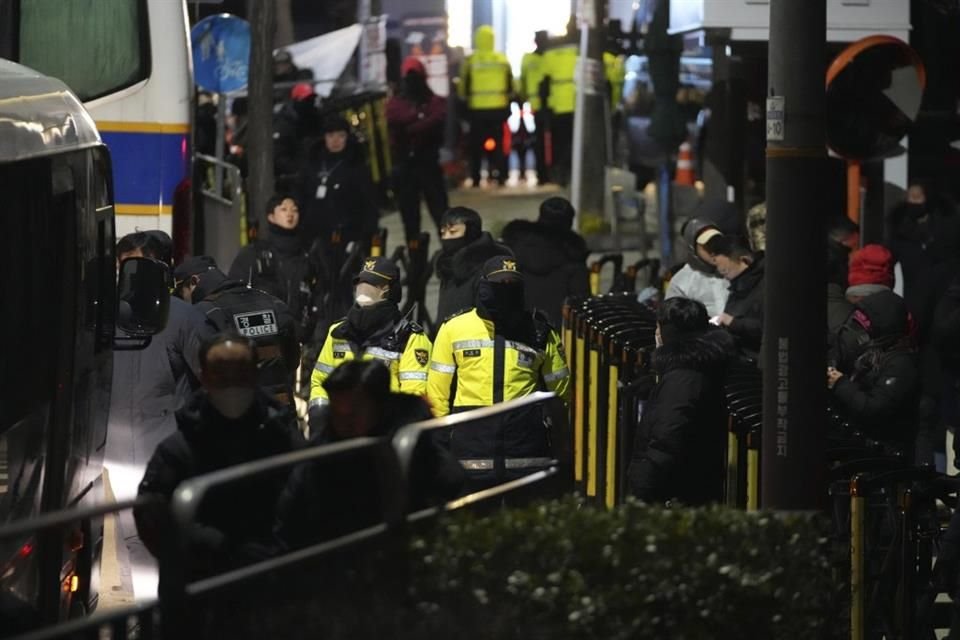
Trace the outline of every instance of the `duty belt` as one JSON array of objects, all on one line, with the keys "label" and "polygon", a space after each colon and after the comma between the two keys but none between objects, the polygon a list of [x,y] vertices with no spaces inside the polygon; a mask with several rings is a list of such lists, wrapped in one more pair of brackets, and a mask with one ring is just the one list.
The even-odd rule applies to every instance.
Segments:
[{"label": "duty belt", "polygon": [[[540,457],[535,457],[531,458],[504,458],[504,469],[510,469],[545,468],[555,465],[556,461],[552,458]],[[459,461],[465,470],[490,470],[494,469],[494,459],[465,459]]]}]

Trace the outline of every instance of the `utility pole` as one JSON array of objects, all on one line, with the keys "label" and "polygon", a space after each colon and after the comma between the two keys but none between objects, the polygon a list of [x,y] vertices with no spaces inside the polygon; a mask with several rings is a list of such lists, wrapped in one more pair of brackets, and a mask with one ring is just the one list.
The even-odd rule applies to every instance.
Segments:
[{"label": "utility pole", "polygon": [[764,287],[763,414],[760,498],[763,508],[787,510],[816,509],[823,500],[826,405],[826,358],[825,354],[826,298],[822,265],[826,264],[825,201],[821,187],[826,169],[825,107],[826,33],[826,0],[771,0],[770,9],[769,74],[767,109],[767,244]]},{"label": "utility pole", "polygon": [[606,141],[608,137],[609,118],[607,103],[606,81],[603,60],[605,33],[606,0],[580,0],[579,12],[581,41],[578,63],[576,103],[574,121],[571,195],[579,222],[578,226],[581,232],[588,233],[599,231],[604,214],[604,199],[605,169],[607,162]]},{"label": "utility pole", "polygon": [[248,89],[248,104],[249,114],[247,155],[249,172],[247,182],[247,205],[248,219],[259,222],[259,232],[264,233],[267,227],[265,208],[274,188],[273,143],[273,44],[276,24],[276,4],[274,0],[250,0],[248,12],[251,32],[251,46]]},{"label": "utility pole", "polygon": [[276,47],[282,47],[295,43],[295,38],[294,27],[292,13],[292,0],[277,0],[276,30],[273,45]]}]

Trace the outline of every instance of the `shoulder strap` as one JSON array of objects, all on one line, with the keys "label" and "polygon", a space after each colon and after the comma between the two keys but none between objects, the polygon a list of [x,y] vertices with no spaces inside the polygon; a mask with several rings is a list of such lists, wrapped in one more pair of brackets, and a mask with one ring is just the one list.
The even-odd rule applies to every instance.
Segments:
[{"label": "shoulder strap", "polygon": [[554,329],[550,323],[546,315],[538,309],[534,309],[532,316],[533,321],[535,346],[537,349],[544,350],[548,344],[550,336]]}]

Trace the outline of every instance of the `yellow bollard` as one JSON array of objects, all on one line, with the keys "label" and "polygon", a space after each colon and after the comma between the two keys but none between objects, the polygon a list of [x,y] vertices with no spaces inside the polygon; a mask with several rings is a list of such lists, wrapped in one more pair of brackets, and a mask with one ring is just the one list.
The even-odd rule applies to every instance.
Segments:
[{"label": "yellow bollard", "polygon": [[599,475],[599,459],[598,452],[599,444],[598,422],[599,418],[598,413],[599,400],[598,395],[598,382],[600,356],[592,330],[590,330],[589,375],[588,385],[589,389],[587,433],[588,461],[586,479],[587,483],[586,494],[590,497],[597,496],[597,482]]},{"label": "yellow bollard", "polygon": [[382,181],[381,174],[381,167],[379,159],[379,153],[375,128],[375,122],[373,106],[370,102],[365,102],[362,113],[361,118],[364,122],[370,153],[369,157],[370,163],[371,177],[374,184],[378,184]]},{"label": "yellow bollard", "polygon": [[[583,448],[584,438],[584,407],[586,399],[585,380],[585,338],[580,331],[576,331],[575,344],[576,359],[575,386],[574,392],[575,396],[574,432],[575,444],[574,448],[575,454],[574,473],[576,482],[582,482],[584,477],[584,452]],[[584,320],[578,318],[577,323],[581,324]]]},{"label": "yellow bollard", "polygon": [[728,438],[727,461],[726,488],[726,505],[732,507],[737,507],[739,498],[739,439],[735,429],[735,422],[731,415],[728,419]]},{"label": "yellow bollard", "polygon": [[758,493],[759,473],[759,450],[755,448],[749,448],[747,451],[747,499],[746,510],[749,512],[757,511],[759,507]]},{"label": "yellow bollard", "polygon": [[573,359],[574,352],[573,341],[574,343],[573,332],[573,328],[571,320],[572,310],[569,305],[564,305],[562,310],[563,326],[562,342],[564,350],[564,354],[569,370],[574,371],[576,365]]},{"label": "yellow bollard", "polygon": [[608,409],[607,422],[606,465],[605,504],[608,508],[613,508],[617,501],[617,493],[618,443],[618,387],[619,369],[611,353],[611,363],[609,367]]},{"label": "yellow bollard", "polygon": [[600,295],[600,282],[601,274],[597,264],[590,270],[589,280],[591,295],[595,296]]},{"label": "yellow bollard", "polygon": [[382,98],[376,102],[376,126],[379,136],[381,148],[387,150],[383,155],[384,167],[384,171],[387,176],[392,175],[392,157],[388,146],[389,136],[388,125],[386,117],[386,98]]},{"label": "yellow bollard", "polygon": [[850,489],[851,505],[850,517],[851,525],[851,603],[850,616],[851,640],[863,640],[865,636],[864,620],[865,596],[865,542],[864,538],[865,530],[865,497],[860,495],[859,486],[859,476],[855,476],[851,481]]},{"label": "yellow bollard", "polygon": [[746,511],[758,511],[759,505],[758,493],[759,489],[760,461],[759,444],[759,433],[751,431],[747,435],[747,482]]}]

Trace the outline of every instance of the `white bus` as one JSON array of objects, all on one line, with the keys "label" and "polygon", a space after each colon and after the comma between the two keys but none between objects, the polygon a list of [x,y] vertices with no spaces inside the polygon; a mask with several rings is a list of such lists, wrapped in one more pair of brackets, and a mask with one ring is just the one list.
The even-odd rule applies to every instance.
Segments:
[{"label": "white bus", "polygon": [[189,188],[191,145],[190,129],[193,86],[186,0],[0,0],[0,55],[62,81],[84,102],[113,158],[117,238],[138,229],[162,229],[173,235],[179,252],[189,246]]}]

